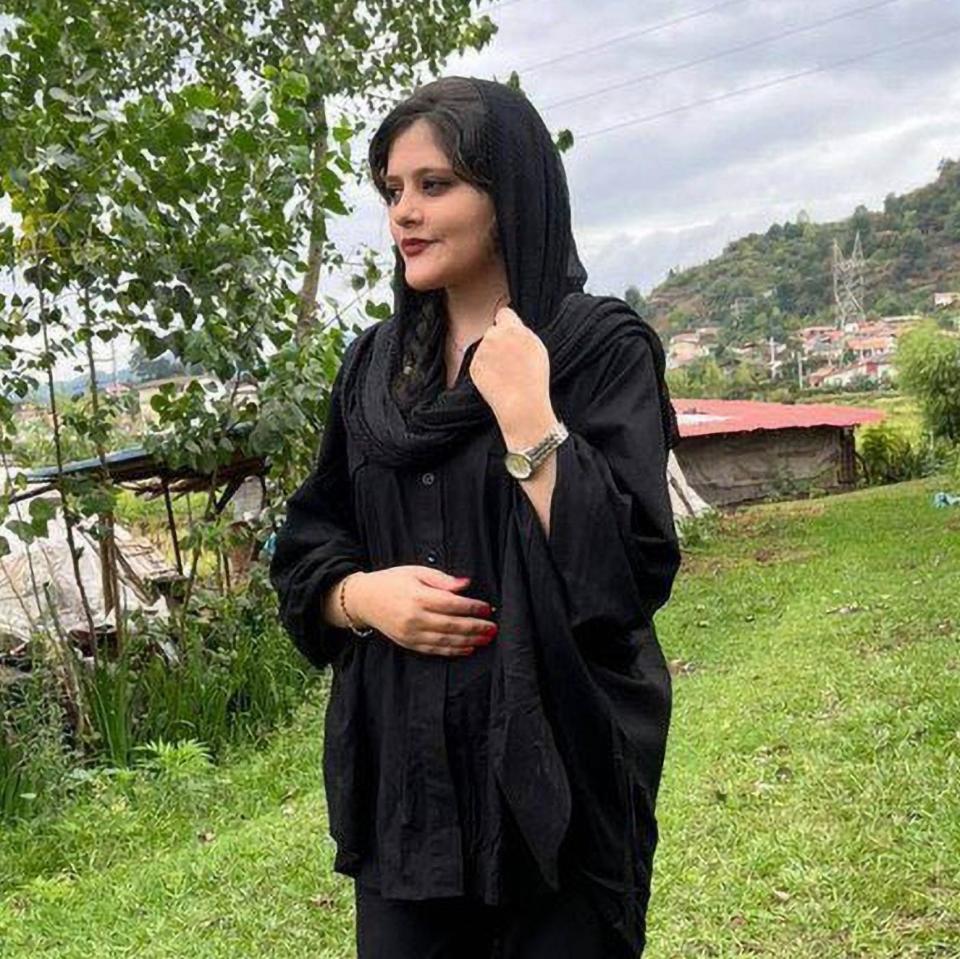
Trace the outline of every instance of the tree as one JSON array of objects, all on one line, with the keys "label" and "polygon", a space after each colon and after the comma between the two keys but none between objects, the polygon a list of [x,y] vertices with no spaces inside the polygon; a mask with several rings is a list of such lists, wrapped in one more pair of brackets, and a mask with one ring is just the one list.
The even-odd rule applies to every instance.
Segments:
[{"label": "tree", "polygon": [[928,320],[911,329],[898,339],[894,362],[901,388],[915,397],[921,409],[925,424],[935,437],[941,437],[953,443],[960,443],[960,338],[939,330],[934,322]]},{"label": "tree", "polygon": [[623,299],[630,307],[636,311],[641,318],[647,319],[649,311],[648,304],[636,286],[629,286],[625,292]]},{"label": "tree", "polygon": [[[93,345],[129,334],[150,361],[168,354],[187,367],[198,364],[227,384],[246,374],[259,384],[259,405],[235,403],[236,390],[214,400],[200,388],[153,397],[158,422],[142,441],[171,467],[190,466],[213,477],[206,512],[182,545],[193,552],[180,621],[185,624],[202,545],[217,543],[217,471],[238,452],[270,457],[276,486],[287,490],[311,467],[345,337],[339,318],[361,300],[367,315],[380,318],[390,307],[372,297],[383,272],[372,250],[351,261],[329,239],[328,220],[350,212],[343,197],[346,185],[367,175],[351,146],[371,116],[414,87],[424,72],[436,73],[451,51],[485,46],[497,28],[487,16],[472,18],[472,0],[431,0],[409,5],[382,0],[263,0],[218,4],[140,0],[0,0],[0,193],[14,214],[0,221],[0,266],[16,274],[18,292],[0,299],[0,448],[9,453],[16,429],[9,395],[25,396],[45,379],[51,399],[55,456],[75,575],[80,580],[72,528],[89,519],[102,536],[107,606],[118,591],[111,529],[116,493],[109,480],[105,458],[117,405],[98,391]],[[84,416],[64,424],[56,406],[53,369],[63,359],[88,374],[92,404]],[[67,428],[93,441],[104,472],[95,488],[80,486],[63,472]],[[351,271],[357,298],[346,306],[320,294],[322,271]],[[359,117],[334,105],[336,96],[361,100],[368,115]],[[37,355],[18,348],[24,336],[43,341]],[[96,631],[85,602],[89,635]]]}]

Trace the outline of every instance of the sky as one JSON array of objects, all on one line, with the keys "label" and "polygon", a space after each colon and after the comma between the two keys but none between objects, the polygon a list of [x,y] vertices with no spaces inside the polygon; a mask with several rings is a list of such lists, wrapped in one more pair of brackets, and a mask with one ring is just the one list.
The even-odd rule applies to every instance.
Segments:
[{"label": "sky", "polygon": [[[801,0],[741,0],[737,2],[630,0],[516,0],[485,8],[500,30],[485,50],[451,58],[442,73],[504,79],[516,68],[523,88],[552,131],[570,128],[576,143],[563,155],[571,196],[574,230],[591,293],[621,295],[630,284],[647,293],[665,278],[669,269],[694,265],[720,254],[729,241],[807,212],[816,222],[846,217],[860,204],[879,210],[888,192],[903,193],[934,180],[940,159],[960,156],[960,0]],[[385,211],[370,194],[362,196],[343,235],[388,250],[389,234]],[[782,78],[823,67],[827,69],[788,80]]]},{"label": "sky", "polygon": [[[646,294],[674,268],[688,267],[719,255],[729,241],[806,212],[817,222],[847,217],[859,203],[880,210],[887,193],[903,193],[936,179],[939,160],[960,155],[960,0],[725,0],[644,0],[509,0],[482,6],[500,29],[486,49],[450,58],[441,73],[504,79],[516,69],[524,90],[553,133],[568,128],[575,145],[563,155],[571,197],[574,230],[591,293],[621,295],[632,284]],[[349,192],[354,213],[331,224],[331,235],[346,253],[362,244],[390,254],[386,211],[370,185]],[[327,279],[326,292],[346,298],[346,287]],[[372,125],[354,148],[365,151]]]}]

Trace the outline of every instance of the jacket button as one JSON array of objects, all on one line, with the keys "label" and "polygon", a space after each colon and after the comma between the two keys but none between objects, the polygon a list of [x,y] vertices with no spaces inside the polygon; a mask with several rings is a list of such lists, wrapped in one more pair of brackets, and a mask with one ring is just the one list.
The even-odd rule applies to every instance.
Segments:
[{"label": "jacket button", "polygon": [[426,559],[428,563],[432,564],[436,564],[438,561],[438,557],[435,551],[431,551],[426,554]]},{"label": "jacket button", "polygon": [[422,474],[421,479],[422,484],[426,486],[431,486],[435,480],[435,476],[433,472],[426,472]]}]

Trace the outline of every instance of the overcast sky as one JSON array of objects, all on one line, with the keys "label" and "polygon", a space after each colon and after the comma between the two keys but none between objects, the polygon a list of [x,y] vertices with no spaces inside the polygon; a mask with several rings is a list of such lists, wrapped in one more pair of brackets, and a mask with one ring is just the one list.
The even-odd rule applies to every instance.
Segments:
[{"label": "overcast sky", "polygon": [[[960,156],[960,0],[740,0],[736,2],[631,0],[513,0],[487,8],[500,30],[486,50],[450,60],[443,73],[506,79],[512,69],[519,71],[522,86],[553,132],[569,127],[577,142],[564,154],[579,250],[590,275],[588,291],[620,295],[632,283],[646,293],[664,279],[669,268],[693,265],[719,254],[728,241],[794,217],[803,208],[817,221],[846,217],[859,203],[878,210],[889,192],[902,193],[935,179],[940,158]],[[365,196],[343,236],[389,248],[385,211]],[[780,78],[855,58],[852,62],[782,82]],[[765,88],[737,95],[734,91],[766,84]],[[578,52],[614,40],[602,50]]]},{"label": "overcast sky", "polygon": [[[817,222],[848,216],[859,203],[878,210],[888,192],[902,193],[935,179],[939,159],[960,155],[960,0],[730,0],[726,2],[646,0],[510,0],[485,7],[500,29],[486,50],[451,59],[441,73],[504,79],[516,68],[526,93],[554,132],[569,127],[577,142],[564,156],[580,253],[590,275],[588,291],[620,295],[632,283],[646,293],[673,267],[689,266],[718,255],[730,240],[795,217],[802,208]],[[364,242],[388,254],[391,243],[384,209],[370,187],[353,193],[354,215],[333,225],[332,234],[347,249]],[[365,151],[370,128],[357,146]]]}]

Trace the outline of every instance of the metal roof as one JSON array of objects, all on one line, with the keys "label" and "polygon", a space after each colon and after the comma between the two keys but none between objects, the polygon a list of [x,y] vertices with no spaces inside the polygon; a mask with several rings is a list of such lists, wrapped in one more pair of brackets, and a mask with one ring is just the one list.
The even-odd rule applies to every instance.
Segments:
[{"label": "metal roof", "polygon": [[852,427],[881,420],[885,415],[883,411],[849,406],[821,404],[787,404],[758,401],[688,398],[673,398],[672,402],[677,413],[681,438],[698,436],[796,428],[831,427]]}]

